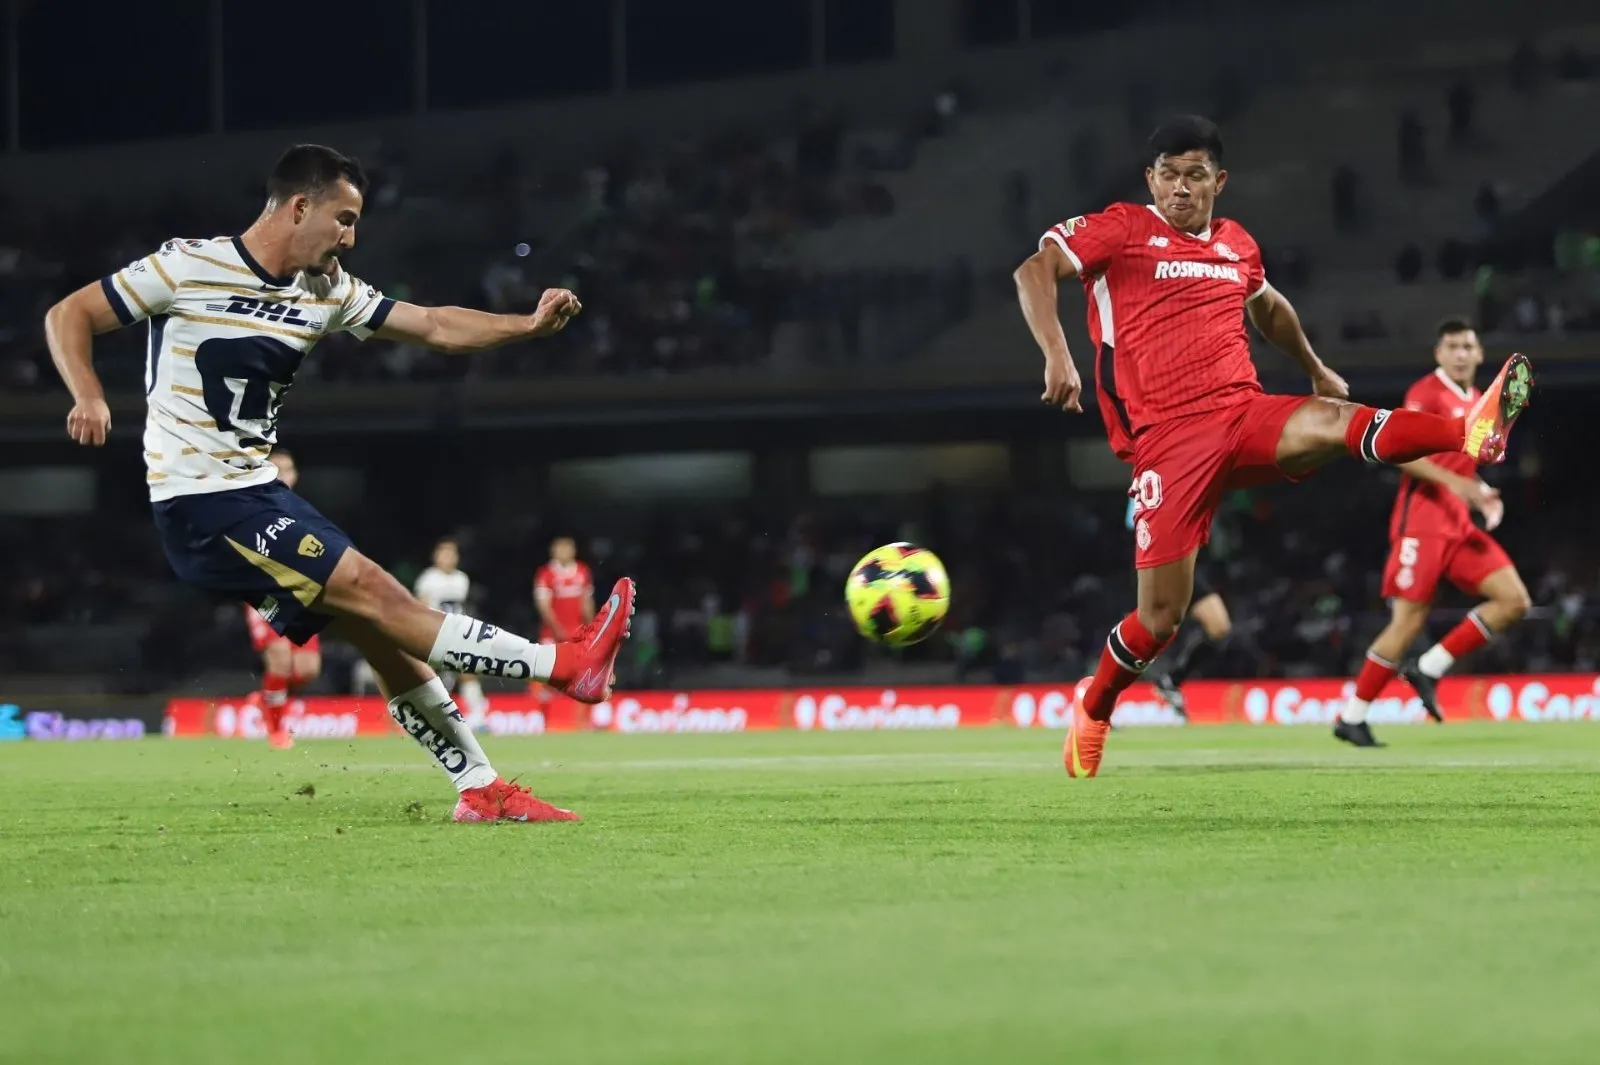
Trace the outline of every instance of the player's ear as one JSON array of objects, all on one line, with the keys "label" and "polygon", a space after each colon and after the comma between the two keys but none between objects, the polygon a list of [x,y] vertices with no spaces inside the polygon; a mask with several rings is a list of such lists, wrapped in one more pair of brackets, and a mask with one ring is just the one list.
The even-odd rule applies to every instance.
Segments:
[{"label": "player's ear", "polygon": [[1155,171],[1153,167],[1147,166],[1145,174],[1148,189],[1153,199],[1155,198],[1157,189],[1155,177]]},{"label": "player's ear", "polygon": [[290,201],[291,215],[292,221],[296,224],[301,223],[309,212],[310,208],[310,198],[303,193],[294,195]]},{"label": "player's ear", "polygon": [[1220,194],[1223,190],[1227,182],[1228,174],[1227,170],[1219,169],[1216,178],[1216,191]]}]

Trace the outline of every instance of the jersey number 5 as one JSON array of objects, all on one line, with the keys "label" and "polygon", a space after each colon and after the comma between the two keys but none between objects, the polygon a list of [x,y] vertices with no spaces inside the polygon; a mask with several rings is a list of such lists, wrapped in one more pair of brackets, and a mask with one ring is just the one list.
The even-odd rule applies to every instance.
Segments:
[{"label": "jersey number 5", "polygon": [[[238,433],[241,447],[260,447],[274,442],[277,417],[282,398],[305,354],[271,338],[253,336],[240,338],[217,338],[204,341],[196,350],[195,360],[201,379],[205,407],[216,422],[219,431]],[[235,419],[258,424],[247,427],[253,436],[235,424]]]}]

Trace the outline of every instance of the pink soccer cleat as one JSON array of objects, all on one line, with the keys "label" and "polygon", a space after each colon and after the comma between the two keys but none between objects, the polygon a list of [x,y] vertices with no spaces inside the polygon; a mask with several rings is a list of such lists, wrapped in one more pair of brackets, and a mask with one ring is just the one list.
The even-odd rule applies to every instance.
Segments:
[{"label": "pink soccer cleat", "polygon": [[533,795],[529,789],[497,777],[490,785],[462,792],[452,815],[452,820],[459,823],[496,822],[502,821],[537,822],[580,821],[579,815],[572,811],[555,806]]},{"label": "pink soccer cleat", "polygon": [[573,638],[557,644],[555,665],[549,683],[550,687],[582,703],[593,704],[605,701],[610,697],[614,677],[613,670],[616,657],[629,634],[635,606],[635,584],[630,578],[622,578],[615,585],[609,598],[589,623],[581,628]]}]

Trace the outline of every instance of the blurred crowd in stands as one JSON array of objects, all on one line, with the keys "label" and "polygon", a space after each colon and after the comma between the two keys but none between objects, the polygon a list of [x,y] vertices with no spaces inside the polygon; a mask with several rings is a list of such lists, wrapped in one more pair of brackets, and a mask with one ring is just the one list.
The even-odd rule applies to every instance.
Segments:
[{"label": "blurred crowd in stands", "polygon": [[[1123,523],[1124,499],[1113,492],[986,496],[937,491],[919,497],[820,501],[778,510],[750,504],[677,504],[612,512],[536,513],[456,530],[475,589],[472,609],[520,632],[537,630],[530,580],[552,535],[574,532],[601,588],[626,573],[645,588],[625,669],[627,684],[676,684],[717,663],[786,670],[787,677],[848,677],[890,656],[856,637],[841,604],[844,578],[861,554],[883,541],[908,540],[932,546],[944,557],[953,580],[952,611],[943,632],[903,656],[969,680],[1072,679],[1092,667],[1105,633],[1131,602],[1131,545]],[[1236,620],[1238,635],[1215,669],[1221,675],[1338,675],[1352,671],[1386,615],[1378,594],[1394,480],[1346,464],[1324,471],[1311,486],[1239,493],[1230,498],[1203,559]],[[252,665],[239,607],[213,604],[171,579],[147,521],[130,519],[108,540],[102,519],[8,521],[0,555],[0,672],[84,669],[84,631],[101,632],[99,655],[120,644],[128,658],[118,684],[169,689],[200,670]],[[1503,482],[1510,517],[1499,534],[1517,560],[1536,602],[1533,620],[1479,654],[1473,669],[1600,670],[1600,570],[1586,532],[1597,518],[1595,501],[1546,490],[1535,463]],[[386,514],[372,514],[350,527],[363,548],[408,582],[427,561],[433,538]],[[51,640],[62,625],[79,626],[77,640]],[[1472,601],[1450,592],[1442,605],[1461,609]]]},{"label": "blurred crowd in stands", "polygon": [[[304,371],[331,380],[426,380],[525,373],[667,374],[716,367],[756,367],[771,362],[780,325],[801,326],[807,356],[824,365],[858,360],[869,338],[873,357],[890,360],[966,313],[971,301],[972,272],[959,259],[927,268],[817,272],[798,264],[791,248],[797,232],[894,211],[893,197],[877,174],[911,165],[919,140],[944,132],[937,104],[953,96],[938,93],[931,114],[876,142],[851,143],[843,117],[810,109],[777,132],[726,131],[651,153],[627,145],[585,168],[537,174],[510,152],[453,188],[418,190],[407,180],[404,162],[375,145],[366,158],[371,184],[365,229],[384,238],[383,262],[353,254],[349,267],[394,297],[426,303],[455,303],[507,312],[531,310],[543,288],[560,284],[580,292],[589,314],[552,342],[520,345],[463,359],[381,341],[364,345],[343,334],[322,343]],[[128,216],[95,205],[64,217],[31,217],[21,204],[0,204],[0,385],[13,390],[56,388],[39,325],[51,301],[176,237],[241,231],[259,208],[259,192],[242,188],[228,211],[200,210],[178,198]],[[467,213],[493,211],[494,243],[464,238],[455,243],[407,235],[413,207],[455,199]],[[107,338],[102,364],[113,385],[133,386],[142,372],[141,335]]]}]

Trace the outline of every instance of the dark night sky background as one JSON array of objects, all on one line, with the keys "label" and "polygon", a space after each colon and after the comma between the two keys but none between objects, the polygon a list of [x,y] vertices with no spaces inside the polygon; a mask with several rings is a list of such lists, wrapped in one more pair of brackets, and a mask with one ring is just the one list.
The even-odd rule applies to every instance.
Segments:
[{"label": "dark night sky background", "polygon": [[[145,0],[137,5],[107,0],[13,0],[20,4],[18,77],[24,150],[206,132],[210,124],[209,0]],[[327,122],[408,112],[414,95],[413,20],[410,0],[342,0],[338,3],[294,5],[266,15],[254,4],[226,0],[224,7],[225,111],[228,129],[271,129],[314,113]],[[427,13],[429,107],[459,108],[607,91],[611,83],[611,4],[606,0],[433,0]],[[802,68],[811,60],[807,0],[628,0],[628,83],[637,88]],[[894,45],[893,0],[827,0],[826,60],[831,64],[889,59]],[[1016,40],[1019,18],[1014,0],[964,0],[960,34],[966,43],[979,46]],[[1034,35],[1047,38],[1107,21],[1106,9],[1077,0],[1032,0]]]}]

